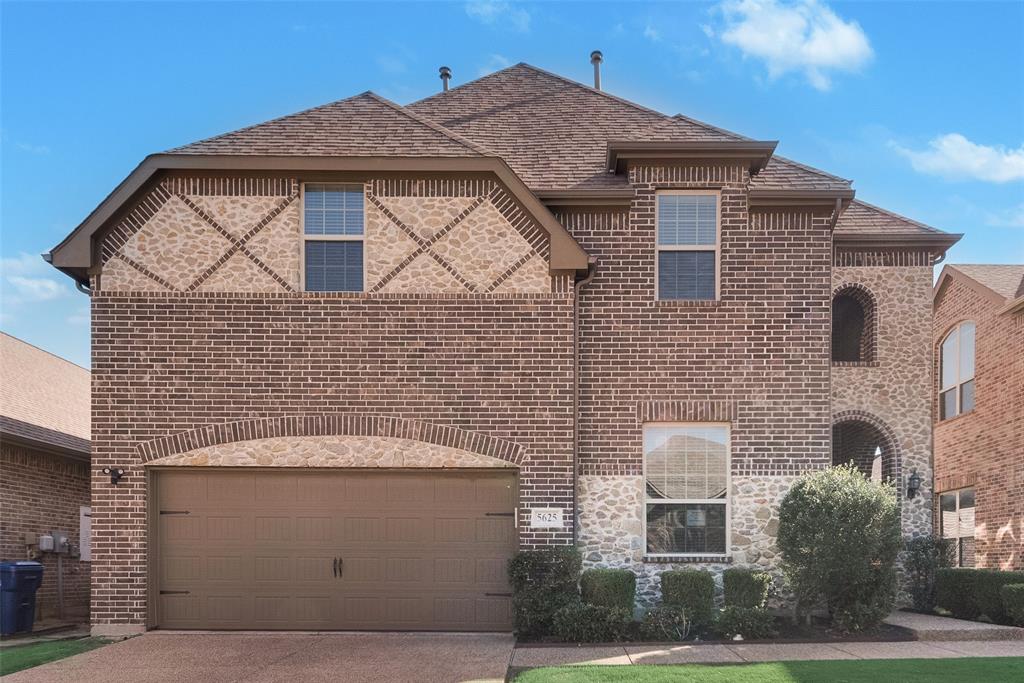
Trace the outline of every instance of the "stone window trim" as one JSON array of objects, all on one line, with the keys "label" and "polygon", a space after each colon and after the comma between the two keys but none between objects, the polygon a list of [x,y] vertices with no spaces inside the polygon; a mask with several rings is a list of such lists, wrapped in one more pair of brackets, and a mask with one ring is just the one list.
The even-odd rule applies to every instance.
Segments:
[{"label": "stone window trim", "polygon": [[878,332],[880,328],[880,313],[877,298],[871,290],[862,284],[854,282],[844,282],[833,289],[830,301],[834,304],[838,296],[848,296],[857,302],[861,307],[864,313],[864,325],[861,336],[860,345],[860,360],[853,361],[845,360],[836,360],[833,353],[831,363],[834,367],[878,367]]},{"label": "stone window trim", "polygon": [[[654,193],[654,230],[655,234],[654,265],[654,300],[658,305],[683,306],[713,306],[721,303],[722,206],[722,189],[708,187],[697,189],[681,189],[657,188]],[[696,244],[692,245],[661,245],[659,233],[659,212],[660,196],[715,196],[716,211],[715,224],[715,245]],[[715,270],[714,287],[714,296],[710,299],[672,299],[662,298],[660,290],[659,267],[660,255],[662,251],[714,252],[714,266]]]},{"label": "stone window trim", "polygon": [[[937,422],[945,423],[963,416],[971,414],[976,406],[977,390],[977,371],[976,364],[977,342],[977,324],[971,320],[960,320],[949,328],[939,341],[935,349],[936,375],[936,412]],[[953,382],[947,385],[943,379],[944,366],[943,347],[956,334],[956,349],[954,355],[956,362],[956,370]],[[962,359],[961,342],[963,333],[969,326],[972,331],[973,337],[971,342],[972,346],[970,350],[972,368],[969,375],[959,367]],[[943,395],[952,391],[955,399],[954,410],[951,414],[943,415]],[[971,406],[966,410],[963,406],[963,390],[968,383],[973,388]]]},{"label": "stone window trim", "polygon": [[[647,455],[641,452],[642,483],[644,490],[641,515],[642,524],[641,537],[644,545],[643,560],[657,563],[666,562],[721,562],[722,558],[730,557],[732,522],[732,457],[731,453],[732,425],[727,421],[649,421],[642,424],[642,431],[650,427],[724,427],[726,436],[725,447],[726,460],[725,467],[725,499],[652,499],[647,494]],[[725,553],[650,553],[647,548],[647,508],[651,503],[656,504],[702,503],[721,504],[725,506]]]},{"label": "stone window trim", "polygon": [[317,414],[253,419],[209,425],[176,433],[139,444],[137,448],[139,460],[143,465],[158,459],[210,446],[275,437],[286,437],[347,435],[396,437],[455,448],[521,465],[527,460],[525,450],[520,444],[480,433],[449,426],[408,419],[378,415],[354,414]]},{"label": "stone window trim", "polygon": [[[363,244],[362,273],[362,288],[358,290],[338,290],[359,294],[365,291],[367,284],[367,265],[369,260],[365,251],[366,245],[365,207],[366,197],[366,185],[358,182],[299,182],[298,195],[300,209],[299,216],[299,230],[301,238],[301,252],[299,262],[299,283],[303,292],[309,291],[314,292],[320,290],[307,290],[306,281],[306,247],[308,242],[359,242]],[[307,234],[305,218],[306,210],[306,185],[316,185],[328,187],[344,188],[351,192],[357,191],[362,195],[364,204],[363,215],[363,229],[359,235],[347,235]]]},{"label": "stone window trim", "polygon": [[[891,472],[896,486],[897,497],[901,501],[905,495],[905,487],[902,480],[903,472],[903,455],[895,434],[888,424],[875,415],[862,410],[849,410],[837,413],[833,416],[832,423],[833,428],[845,422],[863,422],[877,429],[883,437],[886,443],[884,449],[889,451],[893,460]],[[830,443],[830,452],[832,447]]]}]

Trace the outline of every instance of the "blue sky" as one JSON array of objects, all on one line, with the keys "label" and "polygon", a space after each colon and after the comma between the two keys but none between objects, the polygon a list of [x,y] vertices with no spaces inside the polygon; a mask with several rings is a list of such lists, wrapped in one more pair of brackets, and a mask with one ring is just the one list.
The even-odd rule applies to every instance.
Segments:
[{"label": "blue sky", "polygon": [[1024,262],[1024,2],[788,2],[781,0],[730,0],[714,3],[340,3],[0,2],[2,191],[0,214],[0,324],[5,331],[88,366],[88,299],[38,258],[73,229],[146,154],[368,90],[405,104],[439,90],[438,66],[450,65],[456,85],[521,60],[589,83],[591,49],[604,51],[604,89],[668,113],[681,113],[760,139],[779,139],[779,153],[854,180],[860,198],[966,237],[950,252],[950,262]]}]

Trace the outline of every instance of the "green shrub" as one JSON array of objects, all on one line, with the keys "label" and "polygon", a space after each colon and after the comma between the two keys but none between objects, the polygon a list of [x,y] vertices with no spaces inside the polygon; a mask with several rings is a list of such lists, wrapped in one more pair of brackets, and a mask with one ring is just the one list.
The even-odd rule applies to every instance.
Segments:
[{"label": "green shrub", "polygon": [[1009,584],[1003,585],[1000,591],[1003,603],[1004,610],[1014,625],[1024,627],[1024,583],[1019,584]]},{"label": "green shrub", "polygon": [[1004,571],[988,569],[976,570],[978,574],[975,586],[977,603],[979,611],[990,619],[993,623],[1007,625],[1012,623],[1012,619],[1005,610],[1001,592],[1002,586],[1010,584],[1024,584],[1024,571]]},{"label": "green shrub", "polygon": [[949,567],[950,555],[950,540],[932,536],[923,536],[908,540],[906,544],[906,556],[904,567],[907,576],[913,607],[917,610],[925,612],[933,612],[936,605],[936,570]]},{"label": "green shrub", "polygon": [[774,617],[766,609],[750,607],[727,606],[718,613],[714,628],[717,634],[726,639],[734,639],[737,635],[746,640],[773,638],[776,634]]},{"label": "green shrub", "polygon": [[662,602],[666,605],[680,607],[685,611],[693,627],[699,630],[709,627],[713,620],[714,610],[714,578],[710,572],[702,570],[684,569],[666,571],[661,574]]},{"label": "green shrub", "polygon": [[581,557],[578,551],[568,546],[534,551],[520,551],[509,561],[508,572],[513,591],[513,604],[515,631],[522,637],[537,637],[550,634],[553,627],[553,618],[556,610],[579,600],[577,585],[581,564]]},{"label": "green shrub", "polygon": [[562,641],[571,642],[612,642],[622,640],[628,635],[632,622],[632,612],[620,607],[609,607],[578,602],[561,607],[554,614],[553,619],[554,635]]},{"label": "green shrub", "polygon": [[636,576],[632,571],[625,569],[588,569],[581,574],[580,582],[581,596],[584,602],[595,605],[610,607],[619,607],[627,610],[632,613],[635,605]]},{"label": "green shrub", "polygon": [[773,581],[771,575],[766,572],[739,568],[728,568],[723,573],[724,600],[725,606],[731,606],[747,608],[766,608]]},{"label": "green shrub", "polygon": [[977,570],[966,568],[944,568],[936,571],[936,606],[951,612],[954,617],[975,620],[981,613],[977,600],[977,585],[978,574]]},{"label": "green shrub", "polygon": [[639,629],[641,637],[646,640],[657,641],[682,641],[688,638],[690,630],[690,622],[684,609],[680,607],[667,605],[661,605],[650,610],[644,615],[640,623]]},{"label": "green shrub", "polygon": [[891,610],[895,598],[896,584],[895,562],[902,545],[900,533],[900,512],[895,489],[891,484],[874,484],[852,465],[842,465],[807,474],[797,480],[780,504],[778,542],[783,559],[782,568],[796,597],[798,611],[805,611],[819,604],[826,606],[835,626],[860,630],[872,627]]}]

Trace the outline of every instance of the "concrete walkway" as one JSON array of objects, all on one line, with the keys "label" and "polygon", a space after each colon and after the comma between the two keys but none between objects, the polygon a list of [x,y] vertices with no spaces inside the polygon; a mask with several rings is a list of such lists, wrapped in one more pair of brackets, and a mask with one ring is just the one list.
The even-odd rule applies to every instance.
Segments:
[{"label": "concrete walkway", "polygon": [[1024,628],[1000,625],[904,611],[896,611],[885,619],[885,623],[907,629],[913,632],[918,640],[927,641],[989,641],[1024,640]]},{"label": "concrete walkway", "polygon": [[510,634],[327,633],[275,633],[245,634],[208,633],[168,634],[154,632],[4,677],[4,683],[52,683],[58,680],[79,683],[183,683],[193,681],[270,683],[300,681],[304,683],[423,682],[449,683],[474,681],[503,682],[515,642]]},{"label": "concrete walkway", "polygon": [[932,642],[904,641],[821,644],[797,644],[791,643],[769,644],[688,644],[657,646],[646,646],[629,644],[591,647],[518,647],[513,654],[512,668],[528,668],[565,665],[599,665],[729,663],[812,660],[990,657],[1024,657],[1024,641],[954,641]]}]

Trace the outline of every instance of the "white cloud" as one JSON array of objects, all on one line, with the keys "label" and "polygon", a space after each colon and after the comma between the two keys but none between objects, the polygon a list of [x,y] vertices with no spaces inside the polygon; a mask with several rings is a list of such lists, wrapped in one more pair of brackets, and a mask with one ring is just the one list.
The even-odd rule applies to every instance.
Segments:
[{"label": "white cloud", "polygon": [[505,56],[500,54],[495,53],[489,55],[487,62],[478,69],[478,76],[484,76],[507,67],[512,64],[511,60]]},{"label": "white cloud", "polygon": [[20,150],[33,154],[40,155],[46,155],[50,153],[50,148],[45,145],[38,145],[20,141],[15,143],[16,147]]},{"label": "white cloud", "polygon": [[520,32],[529,31],[530,13],[522,7],[513,3],[502,0],[474,0],[465,4],[465,12],[471,17],[487,25],[497,25],[507,23]]},{"label": "white cloud", "polygon": [[648,24],[645,27],[643,34],[644,37],[653,42],[658,42],[661,40],[661,36],[659,32],[652,26]]},{"label": "white cloud", "polygon": [[725,19],[725,25],[719,33],[722,41],[740,49],[745,56],[761,60],[767,65],[769,77],[774,79],[790,72],[802,72],[814,88],[827,91],[831,86],[830,71],[857,71],[871,60],[873,53],[868,38],[857,22],[843,20],[825,5],[814,0],[798,0],[791,2],[776,0],[726,0],[719,7]]},{"label": "white cloud", "polygon": [[61,297],[70,291],[65,284],[49,275],[56,272],[38,256],[20,252],[18,257],[0,259],[0,268],[6,285],[3,289],[3,299],[6,306],[16,306],[26,303],[48,301]]},{"label": "white cloud", "polygon": [[955,179],[970,179],[998,183],[1024,179],[1024,143],[1018,149],[1010,149],[1000,146],[988,146],[975,143],[958,133],[951,133],[932,138],[926,150],[911,150],[895,142],[890,142],[890,146],[909,160],[913,168],[920,172]]}]

